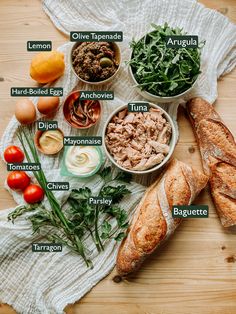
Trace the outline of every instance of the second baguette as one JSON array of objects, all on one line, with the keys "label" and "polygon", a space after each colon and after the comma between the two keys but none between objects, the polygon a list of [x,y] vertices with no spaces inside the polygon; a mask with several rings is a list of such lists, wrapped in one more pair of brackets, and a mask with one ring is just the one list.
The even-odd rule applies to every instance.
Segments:
[{"label": "second baguette", "polygon": [[193,126],[199,146],[202,158],[204,170],[210,177],[210,183],[211,193],[222,224],[225,227],[232,227],[236,226],[236,144],[233,135],[224,123],[212,105],[201,98],[193,98],[187,104],[187,108],[191,122]]}]

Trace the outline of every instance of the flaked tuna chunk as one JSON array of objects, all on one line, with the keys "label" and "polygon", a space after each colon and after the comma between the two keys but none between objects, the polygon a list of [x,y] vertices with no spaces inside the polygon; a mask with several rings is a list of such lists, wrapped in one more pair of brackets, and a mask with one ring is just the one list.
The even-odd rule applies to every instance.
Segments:
[{"label": "flaked tuna chunk", "polygon": [[128,124],[124,126],[123,129],[124,130],[128,133],[129,137],[131,135],[133,135],[135,129],[134,128],[131,124]]},{"label": "flaked tuna chunk", "polygon": [[135,135],[135,137],[139,137],[141,134],[145,134],[146,130],[145,126],[143,125],[145,124],[140,124],[136,126],[135,131],[134,137]]},{"label": "flaked tuna chunk", "polygon": [[122,125],[116,125],[114,129],[113,130],[114,133],[122,133],[123,132],[123,128]]},{"label": "flaked tuna chunk", "polygon": [[156,128],[160,131],[162,131],[164,126],[165,126],[166,122],[166,120],[161,118],[161,117],[155,121],[156,125]]},{"label": "flaked tuna chunk", "polygon": [[142,146],[146,146],[145,145],[147,141],[147,137],[146,134],[142,133],[142,134],[136,137],[136,139],[140,145],[141,144]]},{"label": "flaked tuna chunk", "polygon": [[133,167],[133,170],[143,170],[147,169],[145,165],[146,165],[148,159],[144,158],[137,164],[137,165]]},{"label": "flaked tuna chunk", "polygon": [[140,124],[144,123],[145,122],[145,118],[143,114],[141,113],[135,113],[134,120],[133,118],[133,123]]},{"label": "flaked tuna chunk", "polygon": [[156,155],[152,155],[147,161],[145,167],[146,165],[146,169],[149,169],[160,163],[164,160],[165,156],[162,154],[160,153]]},{"label": "flaked tuna chunk", "polygon": [[132,164],[131,164],[130,160],[127,159],[123,162],[118,163],[123,167],[127,169],[131,169],[132,168]]},{"label": "flaked tuna chunk", "polygon": [[119,145],[117,145],[111,148],[114,154],[115,153],[119,153],[125,149],[121,146]]},{"label": "flaked tuna chunk", "polygon": [[152,108],[151,107],[149,112],[152,120],[155,121],[156,121],[160,118],[161,114],[160,110],[158,109]]},{"label": "flaked tuna chunk", "polygon": [[130,144],[131,144],[131,146],[135,149],[139,151],[141,151],[143,147],[143,145],[137,142],[133,139]]},{"label": "flaked tuna chunk", "polygon": [[153,133],[150,139],[151,140],[158,141],[158,138],[160,134],[160,130],[156,129]]},{"label": "flaked tuna chunk", "polygon": [[111,123],[108,124],[107,132],[109,133],[109,132],[113,131],[116,126],[116,124],[111,122]]},{"label": "flaked tuna chunk", "polygon": [[147,133],[147,138],[150,139],[153,137],[154,131],[154,130],[149,128],[148,130],[147,128],[146,135]]},{"label": "flaked tuna chunk", "polygon": [[124,119],[124,124],[129,123],[133,123],[135,116],[135,114],[131,112],[132,113],[128,113],[128,114]]},{"label": "flaked tuna chunk", "polygon": [[114,116],[111,121],[113,122],[111,123],[122,124],[123,124],[123,119],[118,118],[120,117]]},{"label": "flaked tuna chunk", "polygon": [[169,146],[165,144],[160,143],[156,141],[151,140],[150,142],[149,140],[149,143],[154,149],[156,153],[161,153],[167,155],[169,152]]},{"label": "flaked tuna chunk", "polygon": [[128,109],[125,109],[121,111],[118,113],[118,118],[123,120],[126,116],[128,111],[126,110]]},{"label": "flaked tuna chunk", "polygon": [[132,148],[132,147],[129,146],[125,148],[125,151],[127,155],[128,159],[132,160],[130,161],[140,160],[142,158],[142,154],[141,152],[137,150]]},{"label": "flaked tuna chunk", "polygon": [[109,133],[114,133],[112,132],[118,133],[122,133],[123,128],[122,125],[118,125],[120,124],[116,125],[115,123],[109,123],[107,131]]},{"label": "flaked tuna chunk", "polygon": [[144,123],[144,127],[145,125],[146,129],[151,129],[155,130],[156,128],[156,124],[150,117],[149,115]]},{"label": "flaked tuna chunk", "polygon": [[121,147],[120,142],[121,141],[110,141],[107,139],[105,139],[106,146],[110,149],[117,148],[117,147]]},{"label": "flaked tuna chunk", "polygon": [[121,136],[119,135],[121,134],[113,133],[109,133],[108,139],[109,138],[111,140],[118,140],[119,141]]},{"label": "flaked tuna chunk", "polygon": [[162,162],[164,158],[164,155],[162,154],[156,154],[158,155],[153,155],[149,158],[145,158],[141,160],[139,164],[137,164],[134,168],[133,166],[133,170],[145,170],[149,169]]},{"label": "flaked tuna chunk", "polygon": [[130,134],[126,131],[122,133],[110,133],[108,137],[110,141],[111,140],[117,140],[123,144],[121,145],[125,145],[125,144],[131,135],[132,134]]},{"label": "flaked tuna chunk", "polygon": [[146,143],[144,147],[143,152],[145,155],[150,155],[152,153],[153,147],[148,143]]},{"label": "flaked tuna chunk", "polygon": [[166,123],[166,124],[163,128],[161,132],[160,132],[157,140],[159,140],[157,141],[164,144],[168,144],[170,140],[171,132],[171,127],[169,123]]},{"label": "flaked tuna chunk", "polygon": [[116,158],[115,158],[118,162],[118,160],[121,161],[125,161],[127,158],[127,153],[123,151],[122,152],[116,153]]}]

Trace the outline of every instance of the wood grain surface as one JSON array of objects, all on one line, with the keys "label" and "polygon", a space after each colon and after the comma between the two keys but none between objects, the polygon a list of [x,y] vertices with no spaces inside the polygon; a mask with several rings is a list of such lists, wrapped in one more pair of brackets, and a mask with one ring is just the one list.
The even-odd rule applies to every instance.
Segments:
[{"label": "wood grain surface", "polygon": [[[198,198],[196,203],[209,205],[210,211],[210,219],[191,219],[185,220],[171,241],[164,247],[153,255],[143,266],[141,270],[127,280],[117,283],[115,270],[95,287],[79,302],[66,308],[67,314],[111,314],[200,314],[236,314],[236,235],[228,233],[221,226],[210,197],[208,187]],[[32,53],[26,51],[26,41],[31,40],[51,40],[55,49],[68,39],[54,27],[50,20],[41,9],[41,2],[37,0],[0,0],[0,7],[0,93],[1,97],[0,112],[0,137],[14,112],[15,99],[9,96],[11,86],[35,86],[29,75],[29,65]],[[236,134],[236,69],[232,73],[219,80],[218,87],[219,96],[216,103],[216,109],[233,133]],[[180,131],[180,139],[175,151],[175,157],[201,169],[200,157],[192,129],[184,111],[180,108],[178,116]],[[224,14],[236,23],[236,0],[201,0],[206,6],[217,10]],[[0,177],[0,210],[14,205],[14,201],[4,188],[4,182],[6,175],[5,165],[1,160]],[[0,309],[0,314],[9,314],[16,312],[8,306],[1,304]]]}]

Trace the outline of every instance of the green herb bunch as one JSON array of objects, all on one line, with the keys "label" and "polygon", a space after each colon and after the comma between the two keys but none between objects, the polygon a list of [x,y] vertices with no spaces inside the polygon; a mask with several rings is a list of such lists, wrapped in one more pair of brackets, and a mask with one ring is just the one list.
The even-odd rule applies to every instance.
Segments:
[{"label": "green herb bunch", "polygon": [[[92,191],[88,187],[72,190],[67,202],[70,204],[70,208],[68,212],[70,216],[70,221],[74,227],[74,232],[79,232],[82,237],[88,231],[96,246],[98,251],[99,252],[103,250],[105,241],[112,238],[119,241],[125,237],[125,232],[128,226],[128,219],[126,211],[118,206],[119,202],[127,195],[131,192],[127,189],[126,184],[114,185],[115,182],[122,181],[128,184],[131,179],[131,175],[127,173],[119,172],[116,176],[112,177],[112,172],[110,167],[105,167],[99,174],[104,182],[97,195],[93,195]],[[88,202],[91,196],[97,196],[105,198],[112,198],[112,206],[104,205],[93,205]],[[114,224],[112,228],[112,220]]]},{"label": "green herb bunch", "polygon": [[186,35],[181,28],[170,28],[166,22],[164,26],[158,26],[154,24],[151,24],[154,30],[139,40],[137,41],[133,40],[130,45],[132,49],[132,55],[131,60],[127,63],[130,65],[135,78],[138,83],[138,87],[152,94],[163,97],[175,96],[182,93],[191,87],[200,73],[200,61],[201,49],[205,42],[201,42],[197,48],[166,48],[166,36],[179,35]]},{"label": "green herb bunch", "polygon": [[[52,191],[48,190],[46,177],[42,169],[34,173],[35,178],[43,189],[50,205],[51,210],[44,207],[42,203],[30,205],[22,205],[17,207],[13,212],[9,214],[8,219],[14,222],[16,218],[28,212],[34,212],[26,218],[31,222],[33,233],[39,233],[51,242],[60,243],[66,246],[72,251],[80,255],[84,260],[88,267],[92,267],[92,263],[88,256],[89,250],[85,243],[85,238],[88,234],[92,238],[99,252],[104,249],[104,242],[109,239],[113,238],[119,242],[125,235],[128,224],[128,219],[126,211],[118,206],[121,200],[130,193],[125,184],[116,185],[122,181],[126,183],[130,183],[131,175],[124,173],[118,173],[116,176],[112,177],[111,167],[106,167],[99,174],[103,180],[103,185],[96,196],[107,197],[112,198],[112,206],[93,205],[89,205],[89,199],[92,195],[92,191],[87,187],[76,190],[72,190],[67,202],[63,208],[68,208],[64,210],[58,202]],[[22,145],[27,161],[30,162],[40,163],[40,161],[31,132],[26,132],[22,126],[17,135]],[[115,225],[113,228],[110,221],[113,218]]]}]

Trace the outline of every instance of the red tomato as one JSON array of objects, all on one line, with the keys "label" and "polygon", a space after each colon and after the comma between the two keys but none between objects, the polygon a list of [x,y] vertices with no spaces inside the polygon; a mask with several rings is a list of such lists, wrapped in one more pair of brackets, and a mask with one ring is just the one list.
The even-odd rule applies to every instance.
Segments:
[{"label": "red tomato", "polygon": [[8,174],[7,181],[8,186],[13,190],[19,190],[24,191],[26,187],[30,184],[30,179],[28,175],[23,171],[13,171]]},{"label": "red tomato", "polygon": [[24,154],[20,148],[16,146],[9,146],[5,149],[4,154],[4,158],[6,162],[11,163],[21,163],[24,159]]},{"label": "red tomato", "polygon": [[31,204],[40,202],[44,197],[44,191],[39,185],[31,184],[25,189],[23,196],[24,196],[24,200],[28,203]]}]

